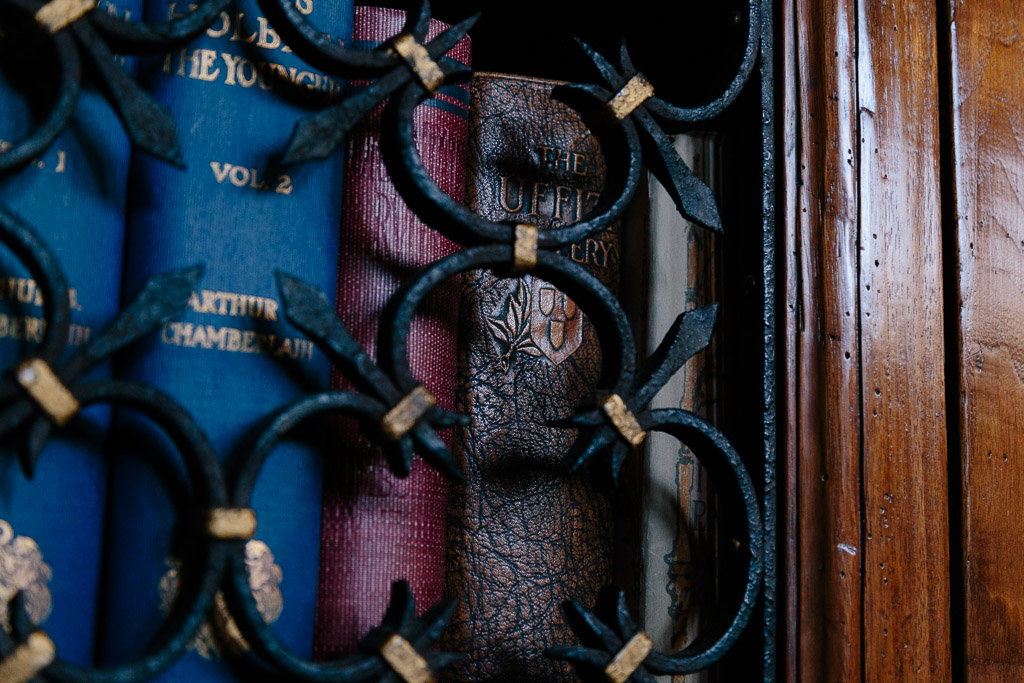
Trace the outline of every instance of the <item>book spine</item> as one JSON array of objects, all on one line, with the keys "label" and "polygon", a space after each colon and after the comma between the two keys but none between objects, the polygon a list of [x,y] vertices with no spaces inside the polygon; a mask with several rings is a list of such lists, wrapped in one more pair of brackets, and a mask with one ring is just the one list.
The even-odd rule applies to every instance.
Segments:
[{"label": "book spine", "polygon": [[[641,625],[658,646],[666,651],[677,651],[688,645],[711,616],[715,593],[714,499],[706,472],[684,445],[664,434],[651,431],[644,446],[642,540],[643,585],[641,607]],[[650,354],[681,310],[691,310],[722,300],[722,269],[718,235],[680,217],[668,193],[653,178],[649,185],[649,235],[646,264],[648,279],[646,352]],[[720,334],[716,331],[709,346],[692,357],[666,384],[651,402],[651,408],[682,408],[715,422],[717,415],[717,387],[721,371]],[[720,188],[720,139],[712,134],[694,133],[675,137],[674,145],[681,158],[714,190]],[[708,680],[706,671],[673,678],[674,683],[698,683]]]},{"label": "book spine", "polygon": [[[574,641],[560,606],[567,598],[591,605],[599,587],[610,582],[612,565],[610,501],[595,492],[586,471],[564,476],[559,463],[575,438],[575,431],[548,426],[550,420],[567,417],[578,401],[592,394],[600,373],[600,347],[591,324],[571,300],[539,277],[499,278],[485,270],[464,277],[460,318],[457,405],[473,422],[456,433],[456,452],[466,473],[466,483],[453,488],[448,540],[447,592],[461,600],[441,647],[468,654],[466,663],[452,668],[448,676],[453,681],[504,680],[512,670],[523,680],[575,681],[570,667],[543,657],[544,647]],[[598,143],[571,109],[549,98],[555,82],[493,74],[478,74],[473,78],[466,199],[478,214],[492,220],[535,223],[542,229],[572,223],[593,210],[604,183],[605,167]],[[564,249],[564,255],[585,266],[613,290],[617,286],[620,260],[616,228]],[[529,319],[530,338],[523,341],[506,327]]]},{"label": "book spine", "polygon": [[[358,640],[382,618],[388,603],[391,581],[407,578],[422,609],[442,598],[448,490],[447,480],[417,457],[407,479],[392,476],[381,454],[354,430],[339,426],[346,457],[333,459],[326,471],[322,519],[319,591],[315,648],[318,658],[333,658],[353,651]],[[421,223],[398,195],[387,175],[379,147],[382,108],[376,109],[352,132],[348,143],[337,296],[337,313],[354,337],[375,357],[377,328],[384,305],[402,279],[418,267],[454,253],[458,246]],[[469,103],[468,86],[443,86],[435,97],[416,108],[413,133],[424,164],[434,181],[455,200],[463,199]],[[413,322],[411,332],[411,370],[445,407],[454,407],[456,330],[459,284],[453,279],[437,290]],[[355,12],[354,40],[357,47],[370,49],[402,31],[406,14],[396,10],[363,6]],[[470,42],[465,37],[443,59],[470,64]],[[427,34],[428,41],[449,27],[433,20]],[[348,388],[339,376],[334,386]],[[442,433],[442,437],[451,447],[450,433]]]},{"label": "book spine", "polygon": [[[119,377],[150,382],[176,399],[195,419],[223,459],[265,415],[303,394],[329,387],[330,364],[298,330],[283,321],[274,283],[274,269],[281,269],[329,292],[335,292],[343,160],[341,153],[324,162],[283,169],[274,164],[286,146],[294,124],[314,106],[323,106],[337,98],[343,83],[311,70],[289,50],[260,14],[255,0],[242,0],[221,15],[203,35],[183,50],[142,62],[140,81],[171,114],[182,136],[186,170],[175,169],[138,153],[134,157],[125,266],[125,299],[135,296],[147,276],[196,263],[205,263],[205,273],[184,314],[133,350],[118,368]],[[186,547],[175,537],[175,513],[164,487],[180,481],[180,470],[167,465],[171,454],[148,424],[118,413],[122,457],[115,465],[111,485],[104,655],[112,662],[136,655],[154,633],[174,598]],[[266,463],[252,501],[259,523],[248,554],[262,559],[264,583],[254,587],[265,618],[284,643],[302,656],[312,656],[323,460],[313,430],[284,445]],[[223,639],[221,631],[205,626],[184,657],[164,676],[164,680],[233,680],[222,658],[247,644]],[[347,2],[304,0],[297,5],[331,40],[349,42],[353,7]],[[147,0],[144,17],[153,23],[188,11],[183,3]]]},{"label": "book spine", "polygon": [[[109,408],[93,405],[68,425],[68,436],[54,436],[43,453],[32,480],[25,479],[9,447],[0,458],[0,621],[7,627],[6,604],[19,589],[26,593],[29,616],[52,637],[65,660],[90,665],[94,655],[108,466],[101,453],[110,420]],[[67,129],[44,154],[24,168],[0,180],[0,201],[32,226],[56,254],[71,290],[71,323],[68,342],[69,353],[81,347],[119,312],[130,146],[117,115],[102,94],[87,84],[82,90]],[[28,271],[4,248],[0,252],[0,365],[4,370],[30,354],[45,330],[40,291]],[[36,86],[39,70],[22,70],[25,64],[45,63],[47,46],[38,54],[25,54],[0,70],[0,151],[29,134],[36,121],[32,109],[40,89]],[[134,20],[141,15],[141,0],[102,1],[96,9]],[[110,365],[101,365],[89,377],[109,377]],[[118,58],[130,72],[136,60]]]}]

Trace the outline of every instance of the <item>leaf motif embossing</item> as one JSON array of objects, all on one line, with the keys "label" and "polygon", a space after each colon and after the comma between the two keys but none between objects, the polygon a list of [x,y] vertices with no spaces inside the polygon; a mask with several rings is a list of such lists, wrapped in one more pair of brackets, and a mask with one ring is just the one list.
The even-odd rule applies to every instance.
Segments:
[{"label": "leaf motif embossing", "polygon": [[504,321],[498,318],[485,317],[485,321],[492,334],[502,343],[509,344],[511,340],[508,328],[505,325]]},{"label": "leaf motif embossing", "polygon": [[543,357],[543,352],[535,345],[531,336],[531,289],[523,280],[519,280],[513,293],[509,295],[505,302],[504,317],[500,313],[495,317],[487,316],[483,319],[491,333],[499,343],[500,353],[499,360],[502,370],[506,374],[511,371],[516,355],[519,351],[531,357]]}]

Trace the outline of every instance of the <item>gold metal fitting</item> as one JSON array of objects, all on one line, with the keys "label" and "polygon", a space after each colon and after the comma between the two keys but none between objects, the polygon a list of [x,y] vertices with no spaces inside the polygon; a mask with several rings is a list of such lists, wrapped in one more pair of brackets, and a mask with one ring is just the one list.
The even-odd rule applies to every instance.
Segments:
[{"label": "gold metal fitting", "polygon": [[611,100],[604,105],[604,109],[614,122],[621,122],[645,101],[654,95],[654,87],[641,73],[633,76]]},{"label": "gold metal fitting", "polygon": [[652,640],[642,631],[634,635],[616,655],[604,670],[605,676],[610,683],[625,683],[653,649]]},{"label": "gold metal fitting", "polygon": [[513,265],[513,269],[518,272],[526,272],[531,270],[536,266],[537,260],[539,231],[536,225],[527,223],[520,223],[515,226],[515,233]]},{"label": "gold metal fitting", "polygon": [[64,385],[45,361],[36,357],[21,363],[16,370],[16,380],[59,427],[64,425],[79,411],[79,404],[71,392]]},{"label": "gold metal fitting", "polygon": [[55,34],[70,25],[95,8],[98,0],[51,0],[37,11],[34,17],[36,23],[49,32]]},{"label": "gold metal fitting", "polygon": [[396,404],[381,420],[380,427],[387,438],[393,441],[401,439],[429,409],[436,405],[436,399],[423,385],[419,385]]},{"label": "gold metal fitting", "polygon": [[256,532],[257,522],[254,510],[247,508],[213,508],[208,511],[206,523],[207,534],[214,538],[225,540],[246,540],[252,538]]},{"label": "gold metal fitting", "polygon": [[431,58],[427,49],[410,34],[404,32],[394,37],[391,41],[391,48],[402,57],[421,81],[423,85],[430,93],[434,93],[443,83],[445,76],[438,64]]},{"label": "gold metal fitting", "polygon": [[622,398],[616,394],[611,394],[604,401],[601,406],[603,410],[621,435],[634,446],[641,444],[646,437],[646,433],[641,427],[634,415],[630,412]]},{"label": "gold metal fitting", "polygon": [[435,679],[426,660],[421,656],[409,642],[397,634],[392,634],[381,647],[380,654],[392,669],[407,683],[435,683]]},{"label": "gold metal fitting", "polygon": [[35,631],[28,636],[25,643],[19,646],[6,658],[0,661],[0,681],[7,683],[26,683],[36,677],[39,673],[56,659],[56,648],[51,639],[41,631]]}]

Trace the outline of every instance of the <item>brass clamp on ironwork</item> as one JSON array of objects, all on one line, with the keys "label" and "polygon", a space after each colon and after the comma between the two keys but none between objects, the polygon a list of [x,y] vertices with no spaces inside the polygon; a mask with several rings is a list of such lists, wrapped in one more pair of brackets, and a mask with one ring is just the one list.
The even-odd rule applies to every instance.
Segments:
[{"label": "brass clamp on ironwork", "polygon": [[653,649],[653,643],[646,633],[640,631],[633,636],[614,657],[604,670],[605,676],[610,683],[625,683],[643,662]]},{"label": "brass clamp on ironwork", "polygon": [[37,630],[29,634],[25,642],[17,647],[12,653],[0,662],[0,681],[7,683],[28,683],[53,662],[56,658],[56,648],[52,640],[41,630]]},{"label": "brass clamp on ironwork", "polygon": [[436,398],[422,385],[418,385],[385,414],[380,423],[381,430],[389,440],[396,441],[404,437],[436,404]]},{"label": "brass clamp on ironwork", "polygon": [[183,310],[202,272],[199,266],[152,277],[145,283],[141,292],[118,317],[73,354],[65,358],[71,322],[71,305],[69,288],[55,256],[33,228],[0,203],[0,242],[20,260],[36,283],[42,298],[43,313],[42,336],[32,357],[14,366],[0,382],[0,438],[21,429],[30,437],[23,440],[18,455],[24,474],[31,478],[36,460],[54,428],[64,426],[79,410],[80,406],[93,401],[111,401],[103,392],[118,394],[108,387],[102,390],[80,381],[89,369],[109,358],[111,354],[158,328]]},{"label": "brass clamp on ironwork", "polygon": [[604,104],[600,111],[600,117],[608,126],[621,123],[640,106],[654,95],[654,87],[643,74],[637,73],[631,77],[614,96],[611,100]]},{"label": "brass clamp on ironwork", "polygon": [[51,0],[35,13],[34,18],[38,25],[52,34],[57,33],[81,18],[86,14],[96,8],[97,4],[96,0]]},{"label": "brass clamp on ironwork", "polygon": [[[13,366],[11,374],[0,381],[0,436],[13,442],[12,435],[23,434],[16,456],[26,478],[34,477],[37,462],[56,427],[64,424],[81,407],[104,404],[138,412],[169,438],[184,465],[187,486],[170,488],[172,499],[186,491],[200,509],[225,509],[227,502],[222,470],[208,439],[181,406],[156,388],[141,383],[111,379],[80,381],[91,368],[108,359],[112,354],[157,329],[180,314],[197,285],[203,268],[198,266],[151,277],[116,318],[65,359],[70,326],[70,300],[68,284],[53,253],[29,224],[0,204],[0,242],[16,256],[37,284],[43,302],[43,337],[34,350],[34,357]],[[135,683],[152,678],[172,665],[203,620],[223,575],[224,546],[202,535],[182,570],[189,574],[164,623],[141,654],[121,664],[97,669],[62,660],[47,637],[39,632],[27,610],[25,593],[17,592],[7,606],[10,630],[0,629],[0,681],[39,679],[66,681],[88,680],[97,683]]]},{"label": "brass clamp on ironwork", "polygon": [[713,304],[704,308],[692,310],[678,316],[657,348],[639,369],[622,378],[613,391],[598,398],[592,409],[582,411],[559,423],[563,426],[580,428],[579,436],[566,455],[562,465],[569,471],[573,471],[597,456],[602,468],[608,465],[606,475],[607,482],[615,486],[623,463],[630,450],[641,444],[646,436],[645,422],[649,403],[670,378],[680,369],[687,360],[710,343],[718,305]]},{"label": "brass clamp on ironwork", "polygon": [[[381,151],[389,176],[408,206],[425,224],[451,240],[467,247],[495,244],[521,246],[521,266],[531,262],[533,236],[524,224],[516,225],[487,219],[452,198],[436,184],[425,168],[414,143],[414,111],[425,98],[421,87],[408,87],[389,99],[382,117],[382,128],[393,133],[380,136]],[[607,179],[594,211],[576,221],[544,228],[536,238],[536,249],[553,252],[580,242],[609,228],[623,217],[639,184],[641,164],[640,145],[635,126],[628,122],[622,126],[611,127],[604,131],[595,131],[608,164]],[[504,262],[496,265],[508,270],[510,258],[506,255]],[[449,81],[454,80],[454,74],[449,73]]]},{"label": "brass clamp on ironwork", "polygon": [[212,538],[223,540],[249,540],[255,535],[257,524],[256,516],[253,510],[249,508],[214,508],[207,511],[206,522],[206,532]]},{"label": "brass clamp on ironwork", "polygon": [[651,400],[688,359],[709,344],[717,312],[717,304],[680,315],[642,367],[626,376],[627,389],[610,394],[597,402],[597,407],[562,422],[562,426],[576,426],[580,431],[564,462],[570,472],[592,459],[607,470],[606,477],[614,485],[628,452],[641,443],[648,431],[662,431],[687,446],[712,479],[721,505],[744,512],[730,520],[737,528],[726,531],[748,548],[748,554],[736,553],[736,561],[747,563],[745,582],[733,581],[723,590],[723,603],[734,606],[731,619],[718,619],[687,648],[670,654],[659,652],[632,622],[622,592],[612,585],[604,588],[591,613],[575,602],[564,604],[568,622],[582,645],[560,645],[546,649],[547,656],[574,664],[586,680],[599,678],[616,683],[655,683],[655,675],[694,673],[711,665],[734,645],[750,618],[760,588],[764,567],[762,522],[757,493],[746,466],[724,435],[708,422],[690,412],[678,409],[646,409]]},{"label": "brass clamp on ironwork", "polygon": [[435,677],[431,671],[428,663],[408,641],[398,634],[392,634],[384,642],[380,650],[380,655],[388,664],[395,673],[406,683],[435,683]]},{"label": "brass clamp on ironwork", "polygon": [[522,223],[515,225],[514,232],[513,257],[513,273],[525,273],[533,270],[537,263],[539,232],[538,228],[535,224]]},{"label": "brass clamp on ironwork", "polygon": [[[678,211],[684,218],[716,231],[722,231],[721,218],[713,194],[709,187],[693,173],[675,150],[668,132],[678,132],[682,126],[711,119],[723,112],[736,98],[752,72],[760,39],[760,17],[757,0],[750,0],[747,42],[744,59],[731,84],[716,100],[705,105],[689,108],[676,107],[658,97],[651,82],[634,67],[625,44],[621,48],[618,65],[613,64],[596,50],[582,41],[578,41],[600,73],[602,84],[571,84],[555,88],[553,97],[576,110],[602,141],[602,148],[606,148],[604,136],[621,129],[629,140],[630,149],[626,151],[631,161],[642,160],[673,200]],[[622,162],[616,162],[617,154],[606,153],[609,169]]]},{"label": "brass clamp on ironwork", "polygon": [[[592,274],[574,261],[548,249],[527,247],[537,234],[539,241],[551,231],[545,230],[538,234],[529,226],[520,226],[515,230],[523,235],[517,247],[528,254],[523,259],[531,263],[530,272],[555,286],[575,302],[594,326],[601,347],[602,375],[613,393],[624,395],[632,388],[635,362],[635,341],[626,315],[612,292]],[[507,238],[501,243],[472,247],[439,260],[420,269],[407,279],[388,301],[381,315],[378,343],[380,365],[397,386],[413,388],[419,383],[412,375],[409,353],[409,336],[414,316],[431,294],[446,281],[463,273],[479,269],[509,271],[516,247],[510,248],[508,236],[513,227],[502,223]],[[510,330],[509,335],[520,335],[521,329]]]},{"label": "brass clamp on ironwork", "polygon": [[[359,392],[360,410],[364,411],[363,423],[378,426],[367,434],[378,442],[393,473],[400,478],[410,474],[414,454],[418,454],[429,464],[451,480],[462,481],[462,471],[435,430],[464,422],[463,418],[440,407],[427,389],[409,375],[397,376],[382,369],[383,358],[378,365],[351,335],[334,312],[334,308],[322,291],[292,276],[278,271],[277,280],[285,318],[303,332],[353,384]],[[338,391],[316,395],[324,402],[334,401]]]},{"label": "brass clamp on ironwork", "polygon": [[723,611],[721,617],[705,628],[689,646],[677,652],[666,653],[659,651],[633,621],[626,606],[624,593],[616,586],[606,586],[598,596],[592,611],[574,601],[563,604],[571,629],[580,641],[580,645],[558,645],[544,650],[547,656],[572,663],[586,680],[601,678],[612,683],[655,683],[655,676],[687,674],[706,669],[734,646],[748,623],[761,588],[764,563],[761,511],[753,481],[735,449],[717,429],[692,413],[676,408],[645,411],[638,420],[645,429],[664,432],[686,446],[710,475],[721,506],[739,512],[728,521],[737,528],[725,532],[745,538],[749,552],[734,559],[747,564],[744,580],[730,581],[721,586]]},{"label": "brass clamp on ironwork", "polygon": [[[227,548],[227,576],[224,585],[224,597],[239,634],[259,659],[282,675],[282,680],[326,682],[359,680],[394,681],[393,671],[410,683],[433,681],[433,674],[458,657],[434,649],[454,609],[454,600],[440,601],[417,618],[414,595],[405,581],[392,584],[391,600],[380,626],[373,629],[359,642],[360,653],[335,661],[312,661],[290,649],[267,624],[251,588],[245,545],[240,543]],[[234,517],[243,518],[238,525],[238,531],[253,529],[256,520],[248,518],[248,508],[263,465],[289,432],[308,420],[329,415],[345,415],[366,424],[377,423],[387,411],[383,403],[367,395],[349,391],[331,391],[303,397],[269,416],[253,439],[251,448],[241,453],[231,486],[230,500],[234,508],[216,512],[234,527]],[[311,325],[313,319],[338,322],[332,307],[318,308],[319,298],[303,300],[303,294],[311,295],[312,291],[299,289],[301,283],[294,283],[296,290],[279,275],[286,312],[291,305],[296,319]],[[382,443],[382,435],[371,429],[368,436],[386,449],[396,445]],[[328,333],[330,344],[342,341]],[[421,421],[413,430],[428,428]],[[322,338],[323,348],[332,348]]]},{"label": "brass clamp on ironwork", "polygon": [[402,33],[389,40],[390,48],[396,54],[401,56],[429,93],[435,93],[445,81],[445,74],[438,64],[431,57],[425,46],[418,42],[414,36],[409,33]]},{"label": "brass clamp on ironwork", "polygon": [[15,371],[15,376],[18,382],[36,403],[53,421],[59,427],[63,426],[79,411],[79,403],[72,393],[61,381],[46,361],[39,358],[32,358],[20,364]]},{"label": "brass clamp on ironwork", "polygon": [[[181,167],[184,163],[174,121],[123,69],[114,55],[145,54],[167,52],[204,32],[220,15],[231,0],[199,0],[191,12],[155,27],[96,10],[98,0],[50,0],[33,11],[34,2],[4,2],[14,12],[5,12],[0,33],[6,33],[4,56],[19,55],[34,43],[47,42],[55,54],[57,95],[50,110],[27,136],[0,152],[0,173],[18,169],[44,153],[67,126],[75,107],[84,77],[93,79],[110,102],[134,147],[166,162]],[[83,69],[82,61],[90,62],[93,68]],[[24,25],[38,30],[22,31]]]},{"label": "brass clamp on ironwork", "polygon": [[622,397],[617,394],[610,394],[601,403],[601,408],[620,435],[634,447],[639,446],[647,436],[645,432],[634,415],[629,409]]},{"label": "brass clamp on ironwork", "polygon": [[[371,81],[367,87],[354,89],[343,96],[340,101],[297,122],[280,161],[286,165],[326,159],[342,146],[352,128],[377,106],[409,85],[422,97],[430,97],[447,82],[466,81],[472,72],[468,65],[451,58],[442,60],[467,34],[479,15],[475,15],[427,40],[431,20],[429,2],[420,0],[416,9],[407,13],[405,23],[401,31],[372,50],[356,49],[325,40],[322,33],[297,9],[295,0],[258,0],[260,7],[282,39],[298,56],[324,73],[344,80],[363,79]],[[411,137],[402,143],[413,145]]]}]

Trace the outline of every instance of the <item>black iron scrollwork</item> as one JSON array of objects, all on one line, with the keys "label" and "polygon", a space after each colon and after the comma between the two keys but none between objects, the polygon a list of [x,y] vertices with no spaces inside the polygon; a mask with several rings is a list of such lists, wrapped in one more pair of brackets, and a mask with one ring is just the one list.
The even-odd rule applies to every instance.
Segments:
[{"label": "black iron scrollwork", "polygon": [[[199,560],[185,567],[182,592],[159,634],[135,662],[104,670],[69,665],[54,656],[35,672],[47,680],[128,683],[155,676],[176,661],[201,622],[216,590],[222,586],[230,612],[262,666],[289,679],[313,681],[427,680],[459,656],[434,650],[454,606],[446,600],[416,618],[414,597],[406,583],[396,581],[383,623],[363,637],[358,653],[334,662],[309,662],[289,651],[260,617],[248,584],[243,545],[257,524],[248,504],[263,463],[288,432],[304,421],[326,413],[356,417],[397,476],[407,476],[415,453],[451,480],[463,474],[435,431],[464,422],[464,417],[441,408],[412,374],[408,363],[411,319],[430,291],[449,277],[483,267],[504,275],[537,274],[572,296],[594,325],[602,350],[602,372],[590,402],[557,425],[579,431],[563,465],[568,472],[591,461],[613,484],[628,453],[650,429],[668,433],[687,445],[712,475],[724,504],[744,509],[743,527],[736,532],[737,556],[747,563],[746,583],[726,595],[716,621],[681,653],[663,654],[636,628],[617,589],[605,588],[592,612],[574,603],[566,607],[570,624],[583,644],[549,647],[548,655],[572,662],[582,677],[646,683],[655,675],[687,673],[708,667],[733,645],[748,621],[760,587],[763,566],[761,514],[754,485],[736,451],[715,427],[686,411],[645,409],[656,393],[686,360],[709,343],[718,305],[681,314],[650,358],[637,368],[637,349],[625,312],[602,282],[556,251],[608,228],[622,217],[636,190],[644,163],[673,198],[681,215],[717,231],[722,224],[711,192],[678,157],[665,130],[716,116],[737,97],[753,68],[761,32],[758,1],[750,0],[749,35],[741,67],[725,92],[709,105],[681,109],[654,96],[654,86],[636,71],[624,46],[618,68],[583,43],[604,83],[556,88],[555,96],[581,113],[598,138],[610,171],[596,209],[581,222],[539,232],[536,226],[488,221],[450,199],[426,173],[413,140],[413,111],[442,84],[465,81],[471,71],[441,59],[472,27],[474,16],[425,43],[431,10],[424,0],[399,35],[372,51],[355,50],[326,40],[289,0],[259,0],[260,7],[286,43],[304,60],[328,74],[372,82],[296,125],[283,161],[297,163],[331,156],[355,124],[386,99],[381,147],[390,177],[410,208],[429,226],[465,247],[462,251],[424,267],[405,280],[386,305],[378,331],[379,364],[349,335],[322,292],[282,272],[277,275],[284,315],[337,365],[358,391],[309,395],[268,415],[251,445],[239,456],[229,486],[209,443],[190,416],[156,388],[119,381],[80,381],[87,369],[170,319],[183,308],[200,274],[198,267],[154,278],[120,316],[83,350],[62,361],[70,319],[67,284],[53,255],[29,226],[0,205],[0,240],[29,268],[44,295],[45,336],[32,358],[19,364],[0,383],[0,436],[23,436],[18,458],[30,478],[48,437],[81,405],[104,401],[140,410],[164,430],[177,446],[192,484],[193,505],[206,512],[207,526],[198,532]],[[209,25],[229,0],[202,0],[190,14],[152,27],[97,12],[91,0],[0,0],[0,7],[13,8],[33,27],[26,35],[52,42],[61,68],[59,98],[47,121],[30,137],[0,155],[0,172],[23,164],[51,144],[67,122],[81,83],[80,51],[93,60],[135,146],[174,164],[182,159],[170,118],[122,72],[111,54],[161,51],[192,38]],[[48,649],[18,594],[11,603],[12,631],[0,631],[0,666]]]},{"label": "black iron scrollwork", "polygon": [[[116,380],[80,382],[83,373],[118,350],[154,330],[183,310],[202,270],[197,267],[151,278],[133,303],[89,345],[62,363],[61,358],[68,336],[69,300],[67,285],[51,251],[26,223],[0,204],[0,242],[12,250],[33,275],[43,293],[46,328],[36,356],[17,365],[0,386],[0,435],[11,438],[16,431],[25,434],[18,455],[25,475],[30,478],[53,428],[67,422],[79,407],[95,403],[113,403],[143,413],[162,429],[176,446],[191,484],[193,507],[213,510],[227,507],[227,495],[222,472],[211,446],[190,415],[168,396],[151,386]],[[202,621],[221,578],[224,559],[222,542],[200,535],[191,559],[195,564],[161,630],[137,660],[116,667],[93,669],[65,662],[55,655],[38,673],[53,681],[94,681],[98,683],[127,683],[149,679],[175,662]],[[6,658],[16,657],[39,631],[30,621],[18,594],[9,606],[13,628],[10,634],[0,629],[0,655]],[[60,409],[70,403],[69,412],[58,411],[46,390],[56,390]],[[35,389],[41,380],[51,383],[40,391]]]},{"label": "black iron scrollwork", "polygon": [[[666,655],[652,647],[635,662],[636,667],[619,680],[640,683],[653,681],[651,675],[682,674],[696,672],[713,664],[733,646],[748,622],[759,591],[763,569],[763,541],[760,509],[753,483],[739,456],[722,434],[708,423],[689,412],[676,409],[662,409],[644,412],[636,418],[641,429],[666,432],[686,445],[708,471],[723,505],[740,505],[744,511],[745,528],[734,536],[734,552],[730,560],[748,562],[745,584],[741,587],[731,586],[721,588],[724,595],[711,623],[693,642],[680,652]],[[599,674],[604,675],[614,659],[640,631],[629,617],[620,592],[614,586],[607,586],[599,596],[593,614],[574,602],[565,606],[570,625],[584,646],[555,646],[547,650],[548,656],[572,662],[584,678]]]},{"label": "black iron scrollwork", "polygon": [[[439,603],[417,618],[414,597],[404,580],[393,584],[390,604],[381,626],[368,633],[360,643],[360,652],[340,660],[325,662],[312,662],[299,657],[286,647],[263,620],[251,590],[246,567],[244,541],[239,539],[228,551],[227,603],[243,634],[258,656],[275,670],[295,679],[320,682],[401,680],[393,676],[403,665],[423,675],[433,673],[460,657],[453,654],[434,651],[435,646],[454,609],[454,602],[449,600]],[[390,410],[384,403],[354,392],[326,392],[300,399],[274,415],[243,460],[233,484],[232,503],[238,509],[247,509],[262,464],[288,432],[303,421],[325,413],[346,415],[359,418],[371,435]],[[321,298],[332,318],[333,313],[324,296],[312,288],[281,277],[281,290],[293,289],[286,298],[293,313],[307,302],[295,301],[307,295],[314,296],[313,308],[319,308]],[[339,325],[333,327],[329,339],[318,338],[321,348],[345,347],[347,334]],[[404,476],[399,468],[407,466],[405,460],[388,458],[396,475]],[[357,362],[370,360],[360,351],[353,360]]]},{"label": "black iron scrollwork", "polygon": [[461,471],[434,429],[463,423],[462,418],[435,405],[427,406],[415,416],[409,415],[409,425],[401,432],[382,433],[388,426],[382,423],[388,415],[395,415],[403,400],[420,386],[414,382],[396,382],[375,365],[367,353],[349,334],[335,314],[325,295],[315,288],[297,279],[282,273],[278,273],[279,288],[286,318],[309,337],[345,374],[359,389],[381,401],[387,409],[376,422],[378,428],[372,434],[382,447],[389,465],[397,476],[404,477],[409,474],[414,450],[437,470],[454,480],[462,480]]},{"label": "black iron scrollwork", "polygon": [[66,127],[76,104],[82,81],[81,59],[83,55],[94,65],[103,90],[121,119],[129,138],[135,147],[171,164],[184,166],[174,124],[168,113],[129,77],[115,58],[114,54],[145,54],[165,51],[189,41],[205,30],[231,0],[200,0],[193,11],[184,16],[154,25],[141,24],[97,10],[97,0],[0,0],[0,8],[13,11],[20,16],[22,26],[7,31],[7,37],[0,44],[0,60],[15,59],[26,40],[46,41],[53,45],[60,70],[57,99],[47,119],[31,135],[0,154],[0,172],[24,165],[44,152]]},{"label": "black iron scrollwork", "polygon": [[[372,85],[351,93],[341,102],[297,123],[282,162],[288,164],[324,159],[333,154],[354,126],[375,107],[407,84],[422,90],[436,89],[442,82],[453,83],[466,81],[472,72],[461,64],[441,62],[441,58],[465,36],[476,20],[474,16],[448,29],[428,43],[424,44],[430,20],[429,1],[423,0],[417,12],[409,14],[402,33],[372,51],[358,50],[329,42],[289,0],[259,0],[260,7],[289,46],[306,62],[324,72],[343,79],[374,78]],[[396,50],[396,41],[403,37],[420,50],[421,57],[432,62],[442,80],[425,83],[412,61]]]}]

